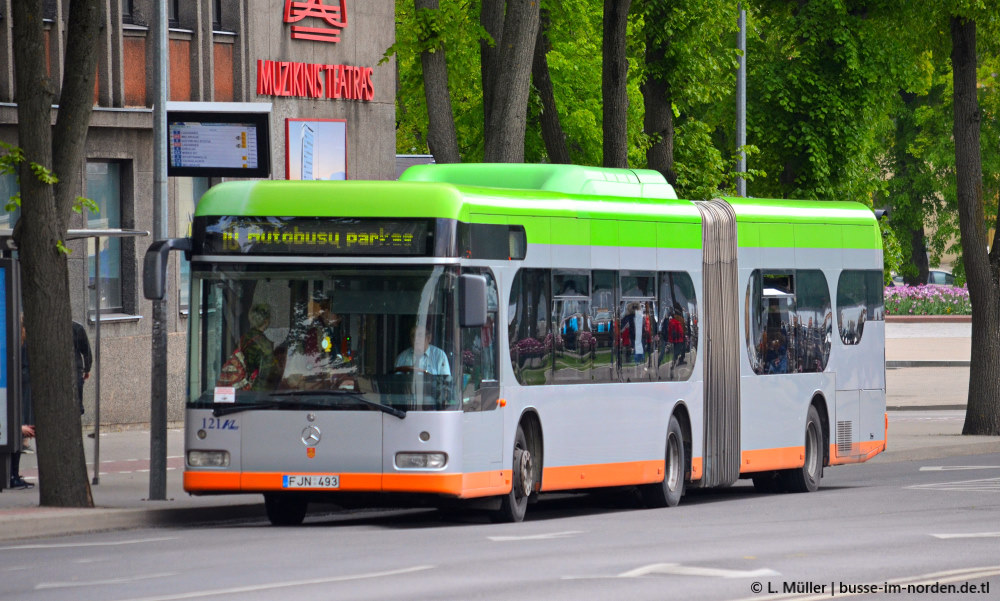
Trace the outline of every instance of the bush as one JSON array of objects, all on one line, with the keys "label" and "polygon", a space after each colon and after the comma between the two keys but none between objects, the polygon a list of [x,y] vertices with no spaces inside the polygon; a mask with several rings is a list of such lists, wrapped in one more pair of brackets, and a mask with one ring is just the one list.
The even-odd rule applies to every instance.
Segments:
[{"label": "bush", "polygon": [[968,291],[966,287],[931,285],[919,286],[886,286],[884,293],[885,311],[886,315],[971,315],[971,304]]}]

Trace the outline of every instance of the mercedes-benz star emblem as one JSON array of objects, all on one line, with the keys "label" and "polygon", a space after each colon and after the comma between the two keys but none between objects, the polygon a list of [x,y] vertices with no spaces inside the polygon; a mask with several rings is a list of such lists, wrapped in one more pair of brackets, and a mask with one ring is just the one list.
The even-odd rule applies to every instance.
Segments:
[{"label": "mercedes-benz star emblem", "polygon": [[309,424],[302,432],[301,440],[304,445],[308,447],[314,446],[320,442],[321,438],[321,432],[319,428]]}]

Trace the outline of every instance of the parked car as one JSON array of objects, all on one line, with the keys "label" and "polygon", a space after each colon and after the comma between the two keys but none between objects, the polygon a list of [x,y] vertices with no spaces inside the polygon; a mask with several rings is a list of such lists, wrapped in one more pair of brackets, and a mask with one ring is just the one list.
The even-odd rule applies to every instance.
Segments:
[{"label": "parked car", "polygon": [[[953,274],[949,272],[941,270],[929,270],[927,284],[954,286],[955,284],[955,278]],[[893,284],[896,286],[900,286],[904,285],[903,277],[895,273],[892,277]]]}]

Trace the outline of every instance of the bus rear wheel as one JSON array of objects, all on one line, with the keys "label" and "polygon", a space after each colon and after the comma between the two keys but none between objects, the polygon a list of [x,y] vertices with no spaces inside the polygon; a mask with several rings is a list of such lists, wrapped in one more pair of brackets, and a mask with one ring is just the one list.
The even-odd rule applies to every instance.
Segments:
[{"label": "bus rear wheel", "polygon": [[273,526],[294,526],[302,523],[306,514],[308,503],[305,499],[293,495],[277,493],[267,493],[264,495],[266,515]]},{"label": "bus rear wheel", "polygon": [[494,515],[494,521],[501,522],[523,522],[529,498],[534,487],[533,467],[533,458],[521,425],[517,427],[514,444],[512,474],[512,487],[510,492],[501,498],[501,505]]},{"label": "bus rear wheel", "polygon": [[647,506],[652,508],[671,507],[675,506],[679,503],[684,491],[684,480],[686,463],[682,431],[679,423],[675,416],[671,416],[668,426],[666,444],[664,477],[661,483],[643,485],[640,489],[644,501]]},{"label": "bus rear wheel", "polygon": [[818,412],[814,406],[810,406],[808,411],[805,432],[805,454],[804,465],[800,468],[793,469],[782,472],[782,482],[786,491],[791,492],[813,492],[817,490],[823,473],[823,444],[822,427]]}]

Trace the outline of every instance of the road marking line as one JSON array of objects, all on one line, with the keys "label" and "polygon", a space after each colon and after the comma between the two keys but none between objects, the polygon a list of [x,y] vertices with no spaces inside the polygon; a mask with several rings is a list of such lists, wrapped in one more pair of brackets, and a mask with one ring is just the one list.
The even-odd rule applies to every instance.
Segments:
[{"label": "road marking line", "polygon": [[119,584],[126,584],[138,581],[169,577],[179,574],[173,571],[169,573],[164,573],[134,576],[91,581],[65,582],[41,583],[35,586],[33,590],[44,590],[66,588],[73,588],[91,586],[97,586]]},{"label": "road marking line", "polygon": [[766,568],[748,571],[744,570],[733,570],[717,568],[711,568],[692,566],[686,566],[674,563],[659,563],[642,567],[619,574],[619,578],[633,578],[642,577],[654,574],[661,574],[691,576],[714,577],[730,579],[735,578],[759,578],[767,576],[778,576],[778,572]]},{"label": "road marking line", "polygon": [[544,540],[562,538],[582,533],[582,531],[566,531],[564,532],[559,532],[543,534],[518,536],[489,536],[488,539],[497,542],[521,541],[534,540]]},{"label": "road marking line", "polygon": [[959,491],[988,492],[995,492],[1000,491],[1000,477],[996,478],[990,478],[941,483],[926,484],[914,485],[906,487],[907,489],[924,490]]},{"label": "road marking line", "polygon": [[978,533],[966,533],[944,534],[930,534],[930,536],[941,539],[952,539],[975,538],[1000,538],[1000,532],[982,532]]},{"label": "road marking line", "polygon": [[918,470],[922,472],[927,471],[952,471],[967,470],[990,469],[1000,469],[1000,466],[923,466]]},{"label": "road marking line", "polygon": [[172,594],[152,597],[135,598],[122,601],[177,601],[187,599],[194,599],[256,592],[286,588],[377,578],[412,573],[432,569],[436,566],[424,565],[395,570],[380,572],[293,581],[219,589]]},{"label": "road marking line", "polygon": [[117,546],[175,540],[179,537],[160,537],[156,538],[137,539],[121,541],[93,542],[69,543],[37,544],[0,547],[0,551],[7,550],[55,549],[60,548],[102,547]]},{"label": "road marking line", "polygon": [[645,566],[624,572],[620,574],[607,576],[603,575],[585,576],[563,576],[562,580],[614,579],[629,578],[640,578],[653,575],[668,575],[708,577],[731,579],[740,578],[760,578],[780,576],[779,572],[766,568],[754,570],[737,570],[691,566],[686,566],[674,563],[659,563]]}]

